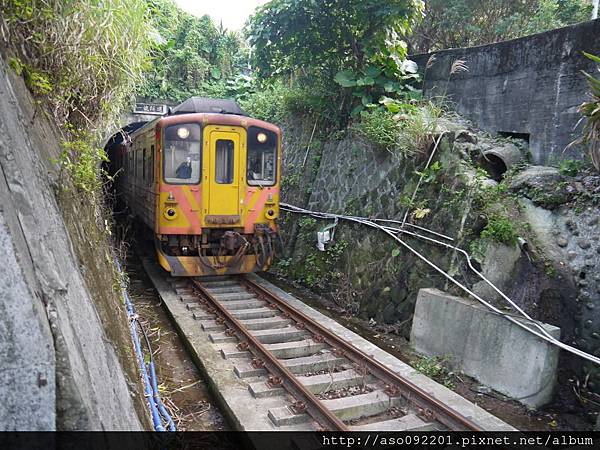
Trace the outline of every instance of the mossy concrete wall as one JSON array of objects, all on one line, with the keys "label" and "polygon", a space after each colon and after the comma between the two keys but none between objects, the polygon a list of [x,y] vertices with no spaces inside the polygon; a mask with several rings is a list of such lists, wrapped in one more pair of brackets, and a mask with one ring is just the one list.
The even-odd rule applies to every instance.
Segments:
[{"label": "mossy concrete wall", "polygon": [[0,252],[3,268],[0,272],[0,401],[0,430],[140,430],[142,426],[137,411],[146,423],[133,354],[127,319],[120,296],[113,288],[114,270],[102,219],[95,208],[75,191],[60,189],[60,175],[53,161],[60,152],[60,135],[42,108],[31,97],[22,81],[0,59]]},{"label": "mossy concrete wall", "polygon": [[[584,173],[573,176],[562,175],[556,168],[521,165],[507,174],[499,184],[477,169],[478,156],[489,149],[522,144],[478,131],[460,119],[445,124],[440,121],[440,132],[446,130],[430,170],[423,171],[428,155],[397,148],[393,154],[371,144],[351,131],[314,138],[307,153],[313,122],[296,120],[292,127],[284,127],[283,201],[318,211],[400,220],[409,209],[408,221],[454,238],[451,243],[471,253],[476,267],[535,319],[561,327],[563,340],[600,356],[599,326],[597,278],[589,272],[600,266],[600,250],[596,250],[598,235],[592,219],[600,214],[600,177]],[[331,221],[317,221],[306,216],[284,213],[281,222],[287,251],[273,269],[330,298],[350,315],[358,315],[384,330],[395,331],[408,337],[418,291],[423,288],[437,288],[462,297],[464,292],[384,233],[361,225],[344,222],[338,224],[333,241],[323,253],[316,249],[316,232]],[[404,241],[459,281],[499,307],[508,305],[471,271],[461,253],[406,235]],[[600,374],[597,368],[562,351],[560,369],[582,380],[590,373],[588,387],[600,389]],[[422,172],[425,177],[413,205],[408,203]],[[578,230],[572,231],[574,218],[579,218]],[[422,210],[424,217],[416,218],[416,210]]]},{"label": "mossy concrete wall", "polygon": [[[566,158],[580,159],[583,155],[578,146],[564,153],[564,148],[581,134],[582,125],[575,129],[581,116],[576,109],[588,98],[587,82],[581,71],[596,72],[596,65],[583,55],[583,51],[596,55],[600,54],[600,19],[508,41],[469,48],[451,49],[412,57],[419,65],[424,73],[424,87],[428,95],[445,97],[456,105],[457,112],[472,120],[481,128],[488,131],[527,134],[530,138],[530,147],[533,163],[546,164],[554,160]],[[469,70],[450,75],[452,64],[462,59]],[[425,69],[429,60],[431,65]]]}]

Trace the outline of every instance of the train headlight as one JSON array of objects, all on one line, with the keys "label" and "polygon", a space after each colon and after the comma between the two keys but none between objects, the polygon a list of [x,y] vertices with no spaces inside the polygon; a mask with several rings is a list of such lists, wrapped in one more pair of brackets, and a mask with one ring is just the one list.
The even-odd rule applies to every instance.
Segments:
[{"label": "train headlight", "polygon": [[271,220],[275,219],[277,215],[276,211],[272,209],[267,209],[269,210],[265,211],[265,217],[270,220]]},{"label": "train headlight", "polygon": [[186,139],[189,137],[190,133],[189,129],[185,127],[181,127],[177,129],[177,133],[178,137],[182,139]]},{"label": "train headlight", "polygon": [[165,209],[163,213],[164,217],[168,220],[174,220],[177,216],[177,212],[174,208],[170,207],[169,207]]},{"label": "train headlight", "polygon": [[264,144],[267,140],[267,136],[265,133],[261,132],[257,134],[257,141],[262,144]]}]

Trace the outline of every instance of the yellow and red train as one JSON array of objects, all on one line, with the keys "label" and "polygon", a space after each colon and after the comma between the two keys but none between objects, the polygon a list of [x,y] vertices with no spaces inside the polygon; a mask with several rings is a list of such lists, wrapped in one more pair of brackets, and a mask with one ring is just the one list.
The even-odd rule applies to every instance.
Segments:
[{"label": "yellow and red train", "polygon": [[171,110],[169,114],[139,126],[132,124],[107,144],[111,171],[115,176],[115,186],[118,198],[122,199],[134,215],[153,232],[158,260],[161,266],[175,276],[200,276],[245,273],[266,270],[272,262],[277,234],[276,220],[279,214],[279,197],[281,150],[281,130],[275,125],[248,117],[234,101],[192,97]]}]

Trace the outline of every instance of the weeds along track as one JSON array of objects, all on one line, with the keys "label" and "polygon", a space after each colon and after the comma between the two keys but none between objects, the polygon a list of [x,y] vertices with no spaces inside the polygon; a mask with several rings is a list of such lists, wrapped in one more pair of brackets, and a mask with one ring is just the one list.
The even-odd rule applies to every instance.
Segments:
[{"label": "weeds along track", "polygon": [[369,431],[481,430],[479,425],[429,394],[409,380],[390,369],[287,303],[276,295],[246,276],[190,279],[167,278],[181,304],[214,345],[222,344],[219,349],[222,359],[231,361],[236,378],[245,381],[251,399],[249,403],[263,399],[274,400],[259,408],[249,404],[243,406],[267,417],[273,430],[299,429]]}]

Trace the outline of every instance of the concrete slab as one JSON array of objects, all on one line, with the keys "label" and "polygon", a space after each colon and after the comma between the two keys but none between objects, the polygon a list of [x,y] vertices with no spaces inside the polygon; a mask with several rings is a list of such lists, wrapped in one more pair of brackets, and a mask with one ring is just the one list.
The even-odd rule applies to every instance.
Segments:
[{"label": "concrete slab", "polygon": [[285,390],[281,387],[273,388],[269,386],[263,380],[258,382],[250,383],[249,390],[253,396],[253,397],[258,398],[276,396],[285,394]]},{"label": "concrete slab", "polygon": [[227,302],[227,303],[235,301],[248,300],[257,300],[256,295],[243,291],[245,292],[225,292],[212,294],[213,298],[220,302]]},{"label": "concrete slab", "polygon": [[221,285],[210,287],[205,286],[210,293],[214,295],[220,294],[224,294],[245,293],[243,294],[249,293],[244,288],[236,284],[232,285],[224,285],[226,286]]},{"label": "concrete slab", "polygon": [[307,338],[310,335],[304,330],[299,329],[295,327],[287,327],[283,328],[262,330],[256,330],[253,334],[261,343],[266,344],[289,342],[293,342]]},{"label": "concrete slab", "polygon": [[226,327],[222,324],[217,323],[215,320],[201,320],[200,323],[202,330],[207,332],[212,331],[224,331]]},{"label": "concrete slab", "polygon": [[218,349],[223,359],[235,359],[246,358],[250,357],[250,352],[246,351],[239,350],[234,344],[229,346],[224,346],[224,348]]},{"label": "concrete slab", "polygon": [[390,397],[381,390],[377,390],[369,393],[329,400],[323,400],[323,403],[342,420],[347,420],[371,416],[385,412],[390,408],[400,403],[400,397]]},{"label": "concrete slab", "polygon": [[255,368],[251,363],[249,359],[248,361],[244,361],[236,362],[234,367],[234,371],[238,377],[243,378],[250,378],[268,374],[266,368]]},{"label": "concrete slab", "polygon": [[283,364],[293,373],[298,374],[321,371],[322,370],[331,370],[343,363],[349,362],[344,358],[336,356],[327,351],[326,353],[287,360],[283,360]]},{"label": "concrete slab", "polygon": [[[418,352],[430,356],[445,356],[453,366],[493,389],[532,407],[538,407],[551,401],[555,384],[559,349],[549,344],[477,303],[471,300],[449,295],[437,289],[421,289],[418,294],[411,334],[411,343]],[[560,338],[560,329],[551,325],[539,323],[554,337]]]},{"label": "concrete slab", "polygon": [[192,310],[192,316],[194,320],[199,320],[197,321],[215,319],[216,315],[205,311],[203,308],[199,308],[196,310]]},{"label": "concrete slab", "polygon": [[323,343],[318,343],[310,339],[300,341],[270,344],[265,344],[265,347],[275,356],[280,359],[299,358],[299,357],[310,356],[324,349],[326,345]]},{"label": "concrete slab", "polygon": [[221,281],[203,281],[202,285],[206,288],[224,287],[227,286],[236,286],[239,284],[234,280],[223,280]]},{"label": "concrete slab", "polygon": [[235,310],[230,312],[234,317],[240,320],[244,320],[266,318],[271,318],[276,316],[277,312],[270,308],[264,307],[260,307],[262,308],[257,308],[241,310]]},{"label": "concrete slab", "polygon": [[304,376],[298,377],[299,381],[303,383],[311,392],[317,394],[333,390],[341,389],[362,384],[369,378],[357,373],[354,369],[343,370],[343,371],[311,376]]},{"label": "concrete slab", "polygon": [[351,431],[388,431],[392,432],[401,431],[409,431],[413,432],[422,431],[436,431],[435,423],[429,423],[424,421],[414,414],[408,414],[399,418],[349,427]]},{"label": "concrete slab", "polygon": [[392,370],[400,374],[440,401],[451,405],[460,413],[478,423],[481,428],[488,431],[514,431],[515,429],[498,418],[454,392],[423,375],[416,370],[345,327],[328,317],[310,307],[278,287],[254,274],[247,276],[260,285],[275,293],[288,304],[302,312],[318,322],[323,326],[350,342],[357,348],[369,355]]},{"label": "concrete slab", "polygon": [[273,317],[271,318],[252,319],[239,321],[249,330],[264,330],[269,329],[282,328],[290,324],[292,320],[279,317]]},{"label": "concrete slab", "polygon": [[268,417],[272,420],[273,424],[279,427],[287,425],[292,425],[305,423],[309,421],[310,417],[306,414],[297,414],[292,411],[288,406],[283,406],[285,407],[272,408],[268,410]]},{"label": "concrete slab", "polygon": [[236,300],[232,301],[223,301],[221,304],[228,310],[256,309],[257,308],[263,307],[267,304],[263,301],[259,300],[243,300],[239,301]]},{"label": "concrete slab", "polygon": [[238,340],[236,336],[229,336],[224,333],[209,333],[209,340],[213,343],[219,343],[230,342],[234,343],[239,341]]}]

